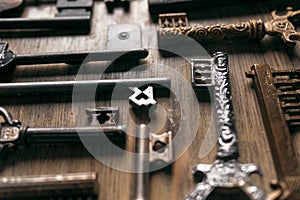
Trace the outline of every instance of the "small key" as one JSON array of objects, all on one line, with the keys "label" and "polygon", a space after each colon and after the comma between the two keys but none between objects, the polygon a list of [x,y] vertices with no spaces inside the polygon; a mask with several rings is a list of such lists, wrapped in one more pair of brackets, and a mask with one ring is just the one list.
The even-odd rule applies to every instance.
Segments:
[{"label": "small key", "polygon": [[[99,136],[105,136],[112,140],[117,141],[121,141],[125,139],[124,126],[116,125],[103,126],[91,124],[90,126],[82,127],[73,127],[51,128],[34,128],[27,126],[22,125],[20,121],[14,120],[11,114],[7,110],[0,106],[0,114],[4,120],[1,124],[0,129],[0,153],[5,153],[6,150],[16,149],[18,145],[35,144],[46,143],[50,144],[55,143],[77,143],[82,141],[77,133],[81,133],[81,137],[92,140],[99,139]],[[107,119],[110,120],[110,118]]]},{"label": "small key", "polygon": [[160,42],[171,40],[181,35],[185,35],[190,37],[199,42],[207,40],[213,40],[218,39],[225,40],[248,39],[262,39],[266,35],[281,37],[285,44],[290,45],[295,45],[296,41],[300,40],[300,33],[296,31],[295,27],[293,24],[293,22],[300,13],[300,10],[293,11],[292,7],[287,7],[287,12],[283,15],[278,15],[276,11],[273,11],[271,14],[273,19],[266,22],[262,22],[262,20],[250,20],[246,22],[241,22],[234,24],[220,24],[208,26],[193,26],[183,27],[161,28],[159,30],[159,37]]},{"label": "small key", "polygon": [[57,0],[57,8],[58,12],[56,13],[55,17],[51,18],[1,18],[0,23],[0,29],[4,30],[7,29],[14,29],[43,30],[47,31],[52,30],[73,30],[73,32],[76,30],[81,31],[90,29],[90,23],[92,12],[93,4],[93,0]]},{"label": "small key", "polygon": [[72,173],[62,174],[26,176],[20,176],[0,177],[0,199],[5,200],[33,200],[31,199],[39,200],[52,200],[66,199],[75,200],[96,200],[98,195],[98,185],[97,174],[88,172],[89,173]]},{"label": "small key", "polygon": [[17,64],[18,65],[22,65],[45,64],[57,63],[76,64],[81,64],[85,59],[88,56],[90,62],[93,61],[109,61],[118,59],[131,60],[136,60],[146,58],[148,55],[148,50],[143,48],[128,51],[124,50],[113,51],[109,50],[95,51],[89,51],[67,52],[40,54],[32,55],[34,54],[23,54],[17,55],[12,51],[8,49],[9,44],[6,42],[0,42],[0,73],[5,81],[9,74],[12,74]]}]

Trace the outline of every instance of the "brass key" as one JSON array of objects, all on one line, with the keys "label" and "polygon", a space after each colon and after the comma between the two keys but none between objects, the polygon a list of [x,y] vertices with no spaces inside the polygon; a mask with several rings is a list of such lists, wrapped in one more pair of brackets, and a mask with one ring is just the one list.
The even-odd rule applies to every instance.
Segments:
[{"label": "brass key", "polygon": [[195,26],[178,27],[166,28],[159,28],[159,38],[161,42],[173,39],[177,36],[184,35],[188,36],[199,42],[206,40],[217,40],[215,39],[224,40],[249,39],[262,39],[266,35],[281,37],[286,45],[296,45],[295,41],[300,40],[300,33],[296,31],[294,24],[292,23],[295,18],[300,14],[300,10],[293,11],[293,7],[287,7],[286,13],[283,15],[278,15],[277,11],[272,11],[271,14],[273,19],[264,23],[262,20],[249,20],[246,22],[241,22],[233,24],[219,24],[208,26],[201,26],[203,25]]}]

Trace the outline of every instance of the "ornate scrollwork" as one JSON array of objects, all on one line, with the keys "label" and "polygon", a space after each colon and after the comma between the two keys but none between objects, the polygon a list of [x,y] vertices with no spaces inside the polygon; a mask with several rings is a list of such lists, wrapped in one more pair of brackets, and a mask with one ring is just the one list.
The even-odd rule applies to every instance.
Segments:
[{"label": "ornate scrollwork", "polygon": [[228,62],[228,58],[226,54],[220,52],[215,54],[213,57],[212,75],[214,79],[214,93],[217,131],[219,135],[219,147],[216,161],[212,164],[198,164],[193,171],[194,176],[201,174],[200,181],[191,193],[187,196],[185,200],[206,200],[210,195],[214,194],[222,196],[225,193],[238,193],[243,196],[247,196],[250,200],[265,200],[266,196],[263,191],[251,183],[249,176],[254,173],[262,174],[259,169],[255,164],[242,164],[237,161],[239,154],[236,135],[234,128],[234,119],[231,98],[231,92],[229,80]]},{"label": "ornate scrollwork", "polygon": [[190,37],[198,41],[217,39],[223,40],[240,39],[244,38],[249,39],[261,39],[265,34],[263,24],[261,20],[250,20],[246,22],[242,22],[234,24],[219,24],[208,26],[194,26],[175,28],[161,28],[159,31],[161,39],[174,39],[180,35],[185,35]]}]

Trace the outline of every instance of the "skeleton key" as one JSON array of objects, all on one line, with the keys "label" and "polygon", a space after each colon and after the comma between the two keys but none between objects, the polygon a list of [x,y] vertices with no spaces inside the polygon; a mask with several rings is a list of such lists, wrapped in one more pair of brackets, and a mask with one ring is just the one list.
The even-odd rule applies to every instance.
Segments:
[{"label": "skeleton key", "polygon": [[[135,186],[136,186],[134,195],[133,199],[138,200],[144,200],[149,199],[149,169],[151,164],[156,164],[158,161],[167,163],[171,161],[173,153],[172,150],[172,145],[165,146],[172,142],[172,133],[171,131],[160,134],[151,133],[146,123],[150,121],[148,114],[151,107],[156,105],[156,101],[153,94],[153,89],[150,85],[146,89],[142,90],[136,87],[130,88],[134,93],[129,98],[130,103],[132,106],[132,110],[136,116],[140,119],[141,123],[136,131],[135,152],[138,154],[136,158],[136,169]],[[157,144],[163,144],[164,147],[160,148],[157,148]]]},{"label": "skeleton key", "polygon": [[272,11],[271,15],[273,19],[264,23],[260,20],[250,20],[246,22],[241,22],[234,24],[220,24],[208,26],[191,26],[183,27],[161,28],[159,30],[159,39],[161,43],[165,40],[166,41],[174,39],[178,36],[185,35],[190,37],[199,42],[202,42],[206,40],[212,40],[219,39],[223,40],[246,39],[262,39],[266,34],[273,36],[281,37],[285,44],[290,45],[296,45],[295,41],[300,40],[300,33],[296,31],[293,21],[299,16],[300,10],[293,11],[292,7],[287,7],[287,12],[283,15],[278,15],[276,11]]},{"label": "skeleton key", "polygon": [[[231,91],[229,79],[228,62],[228,58],[226,54],[220,52],[215,54],[211,60],[211,79],[206,85],[214,87],[214,99],[216,119],[216,129],[219,135],[218,141],[219,147],[216,157],[216,161],[212,164],[199,164],[194,168],[192,172],[194,175],[195,179],[199,181],[194,189],[185,199],[188,200],[192,200],[221,199],[227,197],[238,199],[261,200],[270,200],[279,199],[280,196],[284,194],[283,188],[278,187],[274,187],[275,191],[271,192],[268,196],[256,186],[251,183],[249,176],[256,173],[262,175],[260,170],[255,164],[242,164],[238,161],[239,153],[236,135],[234,125],[233,108],[231,100]],[[191,62],[197,62],[197,66],[204,60],[204,66],[208,65],[207,59],[196,59]],[[194,86],[202,87],[204,86],[204,82]],[[195,67],[195,63],[191,65]]]},{"label": "skeleton key", "polygon": [[84,94],[90,92],[90,88],[96,88],[94,93],[99,93],[112,92],[117,85],[118,90],[122,90],[117,98],[128,98],[130,95],[130,90],[127,88],[136,86],[140,87],[144,87],[152,85],[155,90],[157,96],[169,96],[169,90],[167,89],[170,85],[170,78],[144,78],[142,79],[119,79],[97,80],[68,81],[37,82],[9,83],[0,83],[0,96],[14,96],[33,95],[37,95],[41,94],[45,95],[56,94],[61,94],[72,93],[75,87],[77,92],[81,91],[83,95]]},{"label": "skeleton key", "polygon": [[[45,143],[77,143],[82,141],[78,134],[79,132],[82,136],[80,137],[89,138],[92,140],[99,139],[99,136],[107,136],[110,140],[120,141],[124,140],[125,133],[124,132],[124,126],[117,125],[115,124],[102,126],[106,123],[98,123],[98,125],[92,124],[90,126],[82,127],[73,127],[51,128],[34,128],[27,126],[22,125],[20,121],[14,120],[11,114],[6,110],[2,107],[0,107],[0,114],[4,120],[1,124],[0,129],[0,153],[3,153],[7,150],[16,149],[18,145],[34,144]],[[102,108],[99,113],[100,113],[99,117],[101,117],[101,110],[104,110],[104,115],[109,118],[107,120],[104,116],[105,121],[114,121],[114,119],[111,119],[112,115],[110,116],[107,115],[107,109]],[[93,117],[97,117],[95,114]]]},{"label": "skeleton key", "polygon": [[97,173],[73,173],[49,175],[29,176],[20,176],[0,177],[0,198],[3,200],[33,200],[31,199],[56,200],[62,199],[75,200],[83,199],[90,200],[96,200],[98,195],[98,186]]},{"label": "skeleton key", "polygon": [[48,31],[52,29],[57,30],[76,30],[80,31],[85,30],[90,30],[90,23],[93,5],[93,0],[71,0],[73,1],[65,0],[57,0],[57,8],[58,12],[54,18],[36,18],[38,19],[32,18],[1,18],[0,23],[0,29],[4,30],[5,29],[43,29]]},{"label": "skeleton key", "polygon": [[12,51],[8,49],[8,45],[9,46],[7,42],[0,42],[0,73],[3,74],[2,78],[8,77],[7,73],[12,74],[13,70],[15,69],[16,65],[22,65],[45,64],[58,63],[77,64],[81,64],[85,59],[88,56],[90,62],[93,61],[112,61],[117,59],[132,60],[136,60],[144,58],[148,56],[148,50],[142,48],[128,51],[124,50],[119,50],[113,51],[109,50],[99,51],[88,51],[68,52],[54,53],[30,55],[29,54],[17,55]]}]

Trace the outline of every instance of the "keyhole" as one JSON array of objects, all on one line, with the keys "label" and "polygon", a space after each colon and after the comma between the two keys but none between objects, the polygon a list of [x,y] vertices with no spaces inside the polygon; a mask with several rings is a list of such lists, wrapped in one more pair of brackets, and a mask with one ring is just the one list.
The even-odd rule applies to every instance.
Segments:
[{"label": "keyhole", "polygon": [[165,150],[166,143],[164,143],[160,141],[156,141],[153,146],[152,148],[154,152],[155,151],[156,151],[160,153],[163,153]]}]

